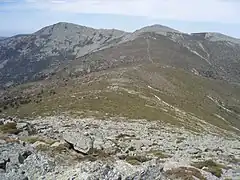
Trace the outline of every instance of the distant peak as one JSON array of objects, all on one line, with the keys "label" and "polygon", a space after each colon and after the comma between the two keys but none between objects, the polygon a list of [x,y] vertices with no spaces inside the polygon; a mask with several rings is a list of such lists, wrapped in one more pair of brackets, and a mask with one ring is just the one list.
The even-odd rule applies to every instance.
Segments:
[{"label": "distant peak", "polygon": [[[174,29],[171,28],[167,26],[159,24],[154,24],[152,25],[147,26],[144,28],[166,28],[174,30]],[[177,31],[176,29],[175,31]]]},{"label": "distant peak", "polygon": [[[74,23],[68,23],[68,22],[58,22],[58,23],[54,24],[52,26],[75,26],[75,27],[85,27],[85,28],[88,28],[89,27],[83,26],[83,25],[74,24]],[[90,28],[90,27],[89,28]]]},{"label": "distant peak", "polygon": [[152,32],[160,34],[165,35],[169,32],[171,32],[180,33],[180,32],[172,28],[162,25],[158,24],[154,24],[154,25],[147,26],[143,28],[136,31],[137,33]]},{"label": "distant peak", "polygon": [[240,39],[235,38],[221,33],[215,32],[202,32],[198,33],[193,33],[190,35],[196,36],[212,41],[226,41],[234,43],[240,44]]},{"label": "distant peak", "polygon": [[79,25],[72,23],[63,22],[59,22],[54,24],[53,24],[45,27],[34,33],[35,34],[37,35],[42,34],[50,34],[54,31],[64,31],[68,30],[73,31],[78,31],[82,29],[89,29],[93,30],[93,28],[88,27]]}]

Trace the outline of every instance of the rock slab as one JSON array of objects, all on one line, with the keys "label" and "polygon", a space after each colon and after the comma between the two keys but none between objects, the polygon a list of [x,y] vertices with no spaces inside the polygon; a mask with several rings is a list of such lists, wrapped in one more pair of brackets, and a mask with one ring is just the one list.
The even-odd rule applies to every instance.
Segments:
[{"label": "rock slab", "polygon": [[71,145],[73,149],[83,154],[88,154],[90,152],[93,147],[93,141],[89,135],[79,132],[64,132],[63,134],[63,138],[67,143]]}]

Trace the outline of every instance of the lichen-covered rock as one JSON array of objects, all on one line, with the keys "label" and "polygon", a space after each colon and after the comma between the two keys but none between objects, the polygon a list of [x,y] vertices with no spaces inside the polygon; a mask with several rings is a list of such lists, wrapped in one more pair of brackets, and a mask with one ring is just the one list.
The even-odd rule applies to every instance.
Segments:
[{"label": "lichen-covered rock", "polygon": [[3,180],[20,180],[33,179],[37,179],[41,176],[46,174],[49,172],[53,171],[55,166],[53,161],[50,160],[50,158],[40,154],[35,151],[31,146],[24,145],[17,143],[8,143],[6,144],[0,145],[0,152],[1,150],[0,157],[0,179]]},{"label": "lichen-covered rock", "polygon": [[[224,136],[210,133],[195,134],[183,128],[177,128],[153,121],[137,120],[118,121],[112,120],[107,121],[92,119],[75,119],[68,117],[53,117],[37,118],[30,121],[38,129],[36,137],[41,137],[35,145],[30,144],[19,135],[4,135],[4,142],[0,146],[0,167],[0,180],[29,179],[46,179],[50,180],[61,179],[73,179],[90,180],[101,179],[105,180],[120,179],[132,180],[147,179],[175,179],[179,177],[187,177],[191,179],[196,175],[198,177],[203,177],[208,180],[219,179],[239,179],[239,166],[240,152],[239,148],[240,144],[239,137],[232,134],[231,138],[225,138]],[[216,174],[210,166],[204,164],[199,167],[193,165],[198,162],[212,162],[220,167],[221,173]],[[22,139],[21,143],[8,139]],[[44,141],[51,138],[51,141]],[[38,148],[43,146],[47,148]]]},{"label": "lichen-covered rock", "polygon": [[74,150],[81,152],[79,153],[88,154],[93,148],[93,140],[89,135],[79,132],[64,132],[63,135],[63,139],[72,146]]}]

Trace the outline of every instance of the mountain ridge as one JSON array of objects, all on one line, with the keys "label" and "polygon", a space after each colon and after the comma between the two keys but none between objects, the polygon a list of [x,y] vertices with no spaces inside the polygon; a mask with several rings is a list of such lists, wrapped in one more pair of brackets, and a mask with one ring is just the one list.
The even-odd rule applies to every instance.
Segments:
[{"label": "mountain ridge", "polygon": [[[129,33],[133,33],[139,30],[150,27],[161,27],[174,31],[186,34],[204,34],[202,33],[209,34],[219,34],[230,37],[236,39],[240,40],[240,38],[235,37],[230,35],[219,32],[213,31],[204,31],[188,33],[179,31],[170,27],[166,25],[159,24],[155,24],[147,25],[139,29],[138,29],[131,31],[127,31],[121,30],[114,28],[94,28],[92,27],[79,24],[67,22],[61,21],[56,23],[55,23],[44,27],[30,34],[32,34],[36,33],[42,29],[56,25],[61,24],[66,24],[76,26],[82,27],[95,29],[100,30],[115,30],[124,32]],[[18,36],[18,34],[16,35],[7,37],[1,36],[0,37],[1,38],[8,38],[16,36]],[[26,35],[29,33],[24,33],[24,35]]]},{"label": "mountain ridge", "polygon": [[[199,57],[204,61],[208,63],[210,67],[205,67],[205,72],[197,72],[200,74],[205,74],[210,77],[231,81],[239,83],[238,72],[239,67],[235,65],[236,58],[240,55],[238,50],[240,45],[236,39],[221,35],[220,38],[214,38],[215,34],[197,33],[199,34],[186,34],[165,26],[157,25],[148,26],[140,29],[132,33],[111,29],[96,29],[69,23],[61,22],[43,28],[33,34],[13,36],[0,41],[0,74],[2,77],[0,80],[0,85],[8,87],[10,85],[32,81],[45,78],[52,74],[56,73],[56,71],[60,66],[71,63],[71,61],[108,48],[121,46],[125,43],[134,41],[144,34],[148,33],[147,40],[141,43],[149,43],[149,37],[153,42],[156,34],[160,38],[165,37],[169,40],[179,44],[195,55]],[[112,64],[118,64],[122,61],[118,59]],[[220,49],[227,49],[226,53]]]},{"label": "mountain ridge", "polygon": [[38,35],[22,35],[4,40],[0,42],[0,83],[4,85],[0,90],[0,118],[13,117],[24,119],[33,119],[37,117],[58,116],[64,114],[75,117],[84,118],[94,117],[100,119],[120,118],[131,119],[141,119],[166,123],[179,128],[184,128],[195,133],[215,133],[223,135],[231,133],[238,135],[240,134],[240,53],[240,45],[226,41],[211,41],[207,38],[179,32],[171,29],[167,32],[164,26],[153,26],[152,30],[146,29],[126,34],[122,31],[89,29],[85,27],[68,24],[61,23],[56,25],[44,28],[36,33]]},{"label": "mountain ridge", "polygon": [[[219,40],[217,41],[212,41],[205,37],[207,34],[197,34],[191,35],[160,25],[155,25],[146,27],[132,33],[128,33],[116,30],[111,30],[95,29],[68,23],[58,23],[51,26],[46,27],[33,34],[27,35],[20,35],[8,38],[0,42],[0,84],[2,88],[17,87],[31,82],[36,85],[47,82],[47,84],[52,82],[54,84],[53,88],[66,84],[73,78],[82,78],[88,76],[95,76],[92,74],[103,72],[110,72],[120,68],[130,69],[131,73],[136,70],[131,67],[149,67],[156,66],[160,69],[165,68],[170,72],[172,68],[177,69],[181,75],[182,71],[190,76],[200,76],[197,82],[201,82],[204,78],[220,82],[225,81],[230,87],[234,86],[230,91],[237,89],[240,82],[240,65],[239,61],[240,53],[240,47],[237,43]],[[156,76],[151,74],[148,78],[139,75],[135,78],[147,81]],[[157,88],[156,84],[161,84],[158,79],[148,86]],[[238,109],[235,100],[227,100],[233,103],[238,115]],[[224,103],[228,97],[224,91]],[[158,75],[167,77],[172,75],[170,74]],[[136,82],[141,87],[142,83]],[[217,93],[222,91],[218,88]],[[168,88],[170,89],[175,85],[172,85]],[[143,87],[145,95],[146,90]],[[188,79],[187,75],[183,76]],[[146,73],[149,73],[147,68]]]},{"label": "mountain ridge", "polygon": [[42,29],[33,34],[15,36],[0,41],[0,153],[0,175],[0,179],[33,179],[40,176],[44,179],[183,179],[239,179],[240,148],[240,46],[235,39],[216,34],[201,33],[192,35],[159,25],[148,26],[132,33],[115,30],[95,29],[68,23],[58,23]]}]

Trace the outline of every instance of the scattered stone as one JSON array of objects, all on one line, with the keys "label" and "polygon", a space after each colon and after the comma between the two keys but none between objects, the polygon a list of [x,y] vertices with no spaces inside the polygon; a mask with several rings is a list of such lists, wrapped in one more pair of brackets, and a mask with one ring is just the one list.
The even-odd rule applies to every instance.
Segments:
[{"label": "scattered stone", "polygon": [[155,164],[157,165],[153,165],[145,167],[143,170],[137,172],[132,175],[127,177],[126,179],[129,180],[133,179],[136,180],[134,179],[138,180],[136,179],[145,180],[161,180],[165,179],[164,175],[161,173],[163,172],[162,169],[162,165],[160,164]]},{"label": "scattered stone", "polygon": [[21,123],[17,123],[16,126],[17,129],[22,130],[26,129],[28,125],[28,123],[22,122]]},{"label": "scattered stone", "polygon": [[32,154],[32,152],[30,151],[26,151],[21,154],[19,154],[18,159],[20,164],[23,164],[25,159],[28,159],[26,158]]},{"label": "scattered stone", "polygon": [[0,144],[5,144],[7,142],[5,140],[1,139],[0,140]]},{"label": "scattered stone", "polygon": [[6,159],[8,160],[2,159],[4,160],[0,160],[0,169],[4,170],[5,172],[6,170],[6,166],[7,162],[10,162],[10,158]]},{"label": "scattered stone", "polygon": [[78,132],[64,132],[63,135],[63,139],[72,146],[73,149],[83,154],[88,154],[93,148],[93,139],[89,136],[86,134]]},{"label": "scattered stone", "polygon": [[[107,120],[109,121],[90,119],[75,119],[64,116],[62,117],[40,117],[22,124],[16,123],[18,128],[26,132],[29,124],[36,129],[36,137],[32,143],[19,143],[18,139],[27,139],[29,136],[20,137],[21,133],[16,135],[12,134],[3,135],[7,138],[17,140],[0,143],[0,164],[9,158],[10,162],[6,162],[5,169],[0,169],[0,180],[34,179],[34,177],[39,177],[39,179],[86,179],[90,180],[101,179],[123,179],[127,180],[146,179],[175,179],[184,176],[190,179],[194,176],[203,177],[208,180],[216,179],[224,179],[228,178],[235,179],[239,179],[239,166],[240,142],[237,136],[231,134],[231,138],[226,138],[221,135],[213,134],[209,133],[195,134],[182,128],[178,129],[168,125],[153,121],[137,120]],[[192,166],[194,162],[203,162],[211,158],[216,162],[218,169],[211,162],[205,169],[202,165],[195,167]],[[40,151],[40,147],[44,147],[48,151]],[[67,147],[75,150],[68,152]],[[178,139],[185,139],[177,144]],[[219,163],[224,166],[220,167]]]}]

